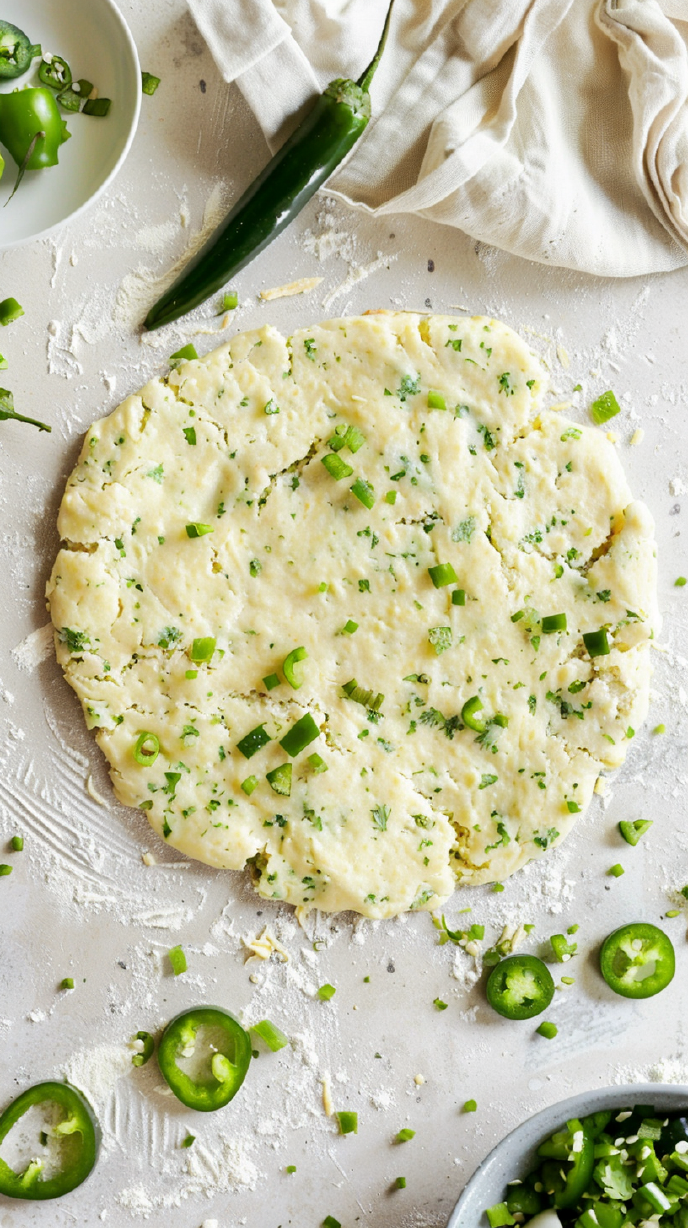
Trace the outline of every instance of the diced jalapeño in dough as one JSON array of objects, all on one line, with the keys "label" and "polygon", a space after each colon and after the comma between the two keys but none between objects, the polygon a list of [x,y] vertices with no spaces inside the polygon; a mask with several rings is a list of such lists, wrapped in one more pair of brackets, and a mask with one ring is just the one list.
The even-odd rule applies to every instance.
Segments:
[{"label": "diced jalape\u00f1o in dough", "polygon": [[435,588],[438,589],[453,583],[457,583],[458,579],[453,567],[450,563],[443,563],[428,568],[428,573]]},{"label": "diced jalape\u00f1o in dough", "polygon": [[264,725],[260,724],[246,734],[237,744],[237,748],[246,759],[250,759],[254,754],[265,746],[271,739],[265,730]]},{"label": "diced jalape\u00f1o in dough", "polygon": [[208,661],[212,658],[216,645],[216,640],[212,637],[204,637],[194,639],[191,650],[190,657],[193,662],[203,662]]},{"label": "diced jalape\u00f1o in dough", "polygon": [[302,716],[280,741],[280,745],[292,758],[298,755],[308,745],[319,736],[320,730],[309,712]]},{"label": "diced jalape\u00f1o in dough", "polygon": [[601,629],[583,634],[583,640],[590,656],[593,657],[609,654],[611,650],[608,640],[607,633],[605,627]]},{"label": "diced jalape\u00f1o in dough", "polygon": [[542,634],[551,634],[557,632],[563,632],[567,630],[567,618],[565,613],[555,614],[556,615],[544,616],[542,619]]}]

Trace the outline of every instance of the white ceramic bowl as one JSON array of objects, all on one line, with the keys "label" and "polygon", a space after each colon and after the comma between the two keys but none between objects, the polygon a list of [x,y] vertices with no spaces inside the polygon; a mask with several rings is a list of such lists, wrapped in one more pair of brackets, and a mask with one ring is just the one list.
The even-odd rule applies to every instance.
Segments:
[{"label": "white ceramic bowl", "polygon": [[[0,185],[0,248],[11,247],[41,236],[80,213],[104,191],[123,163],[136,131],[141,101],[141,75],[136,48],[128,26],[112,0],[2,0],[2,17],[22,29],[32,42],[68,61],[75,79],[82,77],[96,84],[100,95],[113,99],[109,115],[103,118],[62,112],[72,138],[59,148],[59,166],[26,173],[17,194],[7,207],[3,207],[13,187],[18,167],[1,145],[6,167]],[[1,80],[0,91],[7,92],[27,84],[40,84],[36,78],[40,61],[36,59],[28,72],[15,80]]]},{"label": "white ceramic bowl", "polygon": [[610,1087],[582,1093],[548,1107],[522,1123],[497,1144],[477,1169],[464,1189],[448,1222],[447,1228],[486,1228],[484,1209],[503,1201],[506,1184],[516,1178],[523,1178],[535,1167],[537,1147],[568,1119],[607,1109],[631,1107],[635,1104],[653,1105],[661,1111],[688,1109],[688,1086],[652,1083]]}]

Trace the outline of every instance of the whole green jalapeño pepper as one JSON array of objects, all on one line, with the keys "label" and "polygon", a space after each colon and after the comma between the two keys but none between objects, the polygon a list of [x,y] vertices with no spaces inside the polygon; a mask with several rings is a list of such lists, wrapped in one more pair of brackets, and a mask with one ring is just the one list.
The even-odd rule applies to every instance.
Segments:
[{"label": "whole green jalape\u00f1o pepper", "polygon": [[[79,1186],[89,1175],[96,1162],[100,1140],[100,1132],[92,1109],[82,1094],[69,1084],[49,1081],[34,1085],[16,1097],[0,1116],[0,1145],[28,1111],[37,1106],[44,1106],[44,1127],[36,1136],[35,1147],[19,1172],[0,1159],[0,1194],[8,1197],[29,1200],[46,1200],[62,1196]],[[49,1176],[42,1177],[43,1170],[48,1167],[45,1160],[49,1160]]]},{"label": "whole green jalape\u00f1o pepper", "polygon": [[251,1059],[251,1042],[248,1034],[234,1017],[222,1008],[213,1006],[202,1006],[180,1013],[166,1026],[159,1044],[157,1058],[161,1073],[177,1098],[186,1106],[203,1112],[214,1111],[225,1106],[236,1094],[244,1081]]},{"label": "whole green jalape\u00f1o pepper", "polygon": [[157,329],[183,316],[218,291],[288,226],[351,150],[368,124],[371,113],[370,86],[384,48],[393,4],[391,0],[376,55],[358,80],[338,79],[331,82],[295,130],[233,207],[225,220],[191,264],[148,312],[144,325],[150,330]]},{"label": "whole green jalape\u00f1o pepper", "polygon": [[7,149],[18,166],[26,170],[35,170],[57,165],[59,147],[71,136],[64,121],[61,117],[53,93],[49,88],[27,88],[0,95],[0,142]]}]

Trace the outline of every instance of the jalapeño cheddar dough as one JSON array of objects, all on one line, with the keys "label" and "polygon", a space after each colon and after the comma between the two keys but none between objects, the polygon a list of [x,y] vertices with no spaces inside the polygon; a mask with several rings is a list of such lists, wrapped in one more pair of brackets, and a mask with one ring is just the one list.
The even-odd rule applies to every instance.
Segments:
[{"label": "jalape\u00f1o cheddar dough", "polygon": [[546,370],[521,337],[493,319],[378,313],[316,325],[285,339],[271,326],[239,335],[202,359],[184,361],[91,427],[63,498],[58,525],[63,542],[47,589],[59,660],[109,763],[117,797],[142,810],[165,843],[214,867],[248,868],[260,895],[302,907],[388,917],[409,909],[435,909],[459,886],[500,881],[562,840],[590,800],[599,773],[619,766],[648,709],[649,641],[658,628],[653,527],[647,508],[633,500],[613,445],[601,430],[543,408]]}]

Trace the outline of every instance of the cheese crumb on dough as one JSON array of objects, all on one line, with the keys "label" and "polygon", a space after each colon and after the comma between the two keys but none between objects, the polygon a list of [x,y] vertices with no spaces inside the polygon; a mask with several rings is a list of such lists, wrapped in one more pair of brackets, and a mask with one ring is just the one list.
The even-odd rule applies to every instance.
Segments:
[{"label": "cheese crumb on dough", "polygon": [[[217,867],[249,870],[259,894],[310,911],[351,909],[373,918],[440,908],[457,886],[500,881],[562,840],[589,803],[599,774],[619,767],[648,710],[649,644],[658,631],[654,527],[645,505],[633,500],[615,449],[601,432],[543,408],[549,378],[541,361],[515,332],[491,318],[380,313],[297,329],[288,341],[270,326],[237,335],[211,353],[155,379],[89,430],[63,498],[58,524],[62,543],[47,589],[59,660],[109,763],[115,792],[122,803],[143,809],[160,838],[180,852]],[[591,633],[610,650],[592,657],[583,637]],[[273,950],[263,935],[248,948],[265,959]]]}]

